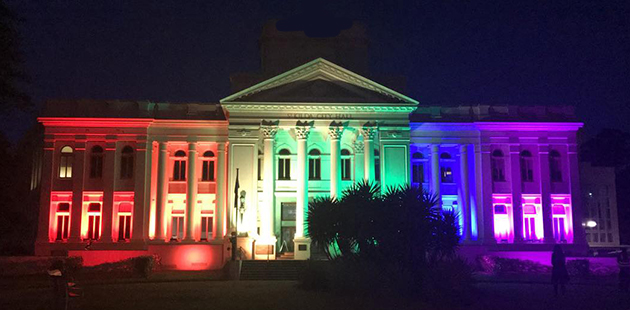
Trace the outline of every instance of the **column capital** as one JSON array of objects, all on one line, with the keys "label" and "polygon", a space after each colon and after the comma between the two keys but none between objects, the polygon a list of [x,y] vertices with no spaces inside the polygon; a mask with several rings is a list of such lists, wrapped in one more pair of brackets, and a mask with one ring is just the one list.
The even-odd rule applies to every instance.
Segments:
[{"label": "column capital", "polygon": [[344,127],[342,126],[334,126],[329,127],[329,133],[328,131],[329,137],[333,140],[340,140],[343,133]]},{"label": "column capital", "polygon": [[197,147],[197,142],[188,142],[188,147],[189,151],[196,151]]},{"label": "column capital", "polygon": [[298,122],[298,124],[295,129],[296,135],[299,141],[300,140],[305,140],[308,138],[310,131],[310,126],[305,126],[305,125]]},{"label": "column capital", "polygon": [[378,128],[375,124],[367,123],[366,123],[361,130],[361,134],[362,134],[365,140],[373,140],[378,130]]},{"label": "column capital", "polygon": [[276,134],[278,130],[278,126],[272,125],[261,125],[260,130],[262,134],[264,139],[274,139]]},{"label": "column capital", "polygon": [[221,152],[225,151],[225,149],[226,143],[224,142],[218,142],[217,145],[217,150]]}]

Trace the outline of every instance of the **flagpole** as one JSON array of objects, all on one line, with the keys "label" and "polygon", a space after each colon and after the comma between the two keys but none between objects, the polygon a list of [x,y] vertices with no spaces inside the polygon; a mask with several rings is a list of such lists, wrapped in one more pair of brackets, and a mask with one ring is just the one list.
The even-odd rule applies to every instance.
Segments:
[{"label": "flagpole", "polygon": [[239,183],[239,168],[236,168],[236,176],[234,192],[234,211],[233,215],[235,220],[235,225],[234,240],[232,246],[232,260],[234,261],[236,260],[236,256],[238,243],[238,200],[239,202],[238,191],[240,186]]}]

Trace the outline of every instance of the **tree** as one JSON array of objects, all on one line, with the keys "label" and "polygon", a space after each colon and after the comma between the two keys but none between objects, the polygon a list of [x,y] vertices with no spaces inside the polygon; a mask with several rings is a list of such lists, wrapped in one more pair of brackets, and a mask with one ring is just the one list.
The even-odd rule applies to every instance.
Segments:
[{"label": "tree", "polygon": [[18,109],[25,110],[31,108],[31,102],[29,97],[24,92],[20,90],[17,83],[27,81],[26,75],[23,69],[23,59],[19,47],[20,43],[17,28],[18,19],[9,9],[4,1],[0,0],[0,113],[5,114],[13,110]]}]

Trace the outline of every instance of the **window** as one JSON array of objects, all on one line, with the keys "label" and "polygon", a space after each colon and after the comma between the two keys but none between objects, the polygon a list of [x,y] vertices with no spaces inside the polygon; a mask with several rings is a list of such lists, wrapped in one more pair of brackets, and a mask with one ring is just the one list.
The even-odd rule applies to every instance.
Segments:
[{"label": "window", "polygon": [[309,180],[321,180],[321,155],[320,151],[316,149],[312,149],[309,153]]},{"label": "window", "polygon": [[537,240],[536,231],[536,207],[533,205],[527,204],[523,206],[523,216],[524,226],[523,228],[525,240],[530,241]]},{"label": "window", "polygon": [[449,153],[445,152],[444,152],[440,154],[440,159],[452,159],[451,155]]},{"label": "window", "polygon": [[566,241],[565,219],[564,217],[553,217],[553,227],[554,239],[559,243],[565,243]]},{"label": "window", "polygon": [[378,150],[374,150],[374,170],[375,176],[374,176],[376,181],[380,181],[380,153]]},{"label": "window", "polygon": [[202,210],[201,223],[201,240],[205,241],[208,240],[212,239],[213,233],[213,216],[210,214],[204,214]]},{"label": "window", "polygon": [[296,203],[294,202],[282,202],[281,205],[281,220],[284,221],[295,221],[296,219]]},{"label": "window", "polygon": [[88,206],[88,226],[87,239],[92,240],[96,240],[100,239],[101,214],[101,203],[90,203]]},{"label": "window", "polygon": [[174,210],[172,215],[171,232],[171,240],[179,240],[183,239],[184,225],[184,215],[182,211],[180,210]]},{"label": "window", "polygon": [[415,183],[423,183],[424,181],[424,164],[422,160],[424,158],[423,154],[419,152],[415,152],[412,156],[412,182]]},{"label": "window", "polygon": [[346,149],[342,149],[341,152],[341,179],[344,180],[351,180],[352,174],[352,168],[350,155],[351,155],[350,151]]},{"label": "window", "polygon": [[441,167],[441,182],[444,183],[453,183],[453,178],[452,169],[449,167]]},{"label": "window", "polygon": [[529,151],[525,150],[520,153],[520,160],[521,178],[523,182],[533,182],[533,162],[532,155]]},{"label": "window", "polygon": [[95,146],[91,148],[90,163],[90,178],[100,179],[102,177],[103,165],[103,148],[100,146]]},{"label": "window", "polygon": [[59,165],[59,178],[66,179],[72,178],[73,156],[73,149],[69,146],[64,146],[61,150],[60,160]]},{"label": "window", "polygon": [[133,148],[129,146],[125,146],[122,151],[121,154],[120,179],[129,179],[133,178],[134,162],[134,153]]},{"label": "window", "polygon": [[555,150],[552,150],[549,154],[549,160],[550,178],[552,182],[562,182],[562,177],[561,160],[559,152]]},{"label": "window", "polygon": [[491,162],[492,174],[492,178],[494,182],[504,182],[505,180],[505,162],[503,154],[504,153],[500,150],[494,150],[492,153]]},{"label": "window", "polygon": [[70,203],[59,203],[57,206],[56,218],[57,222],[56,235],[56,240],[60,241],[68,239],[69,235],[69,231]]},{"label": "window", "polygon": [[215,154],[211,151],[207,151],[202,155],[204,156],[202,166],[202,181],[215,181],[215,163],[214,158]]},{"label": "window", "polygon": [[281,180],[290,180],[291,178],[290,168],[291,164],[290,151],[286,149],[282,149],[279,153],[278,164],[278,179]]},{"label": "window", "polygon": [[132,215],[131,217],[132,211],[132,203],[122,203],[119,205],[118,216],[118,241],[125,241],[130,240],[132,221],[131,223]]},{"label": "window", "polygon": [[173,172],[173,180],[176,181],[185,181],[186,179],[186,153],[180,150],[175,153],[176,160],[175,158]]}]

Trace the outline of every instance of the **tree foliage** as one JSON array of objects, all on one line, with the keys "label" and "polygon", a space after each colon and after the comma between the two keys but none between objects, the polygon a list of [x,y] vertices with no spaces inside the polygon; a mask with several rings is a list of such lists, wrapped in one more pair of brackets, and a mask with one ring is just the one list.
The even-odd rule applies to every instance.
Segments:
[{"label": "tree foliage", "polygon": [[443,213],[437,207],[437,198],[418,187],[408,186],[387,189],[385,194],[381,195],[381,188],[373,183],[362,182],[354,185],[344,191],[338,200],[328,197],[320,197],[309,203],[307,220],[308,234],[315,246],[320,248],[331,259],[368,261],[386,264],[394,261],[398,267],[411,270],[454,256],[459,240],[457,215],[452,213]]},{"label": "tree foliage", "polygon": [[15,109],[19,109],[24,110],[31,107],[31,100],[19,87],[17,83],[27,81],[23,68],[23,62],[22,55],[19,48],[19,38],[17,26],[19,20],[9,9],[3,0],[0,0],[0,112],[5,113]]}]

